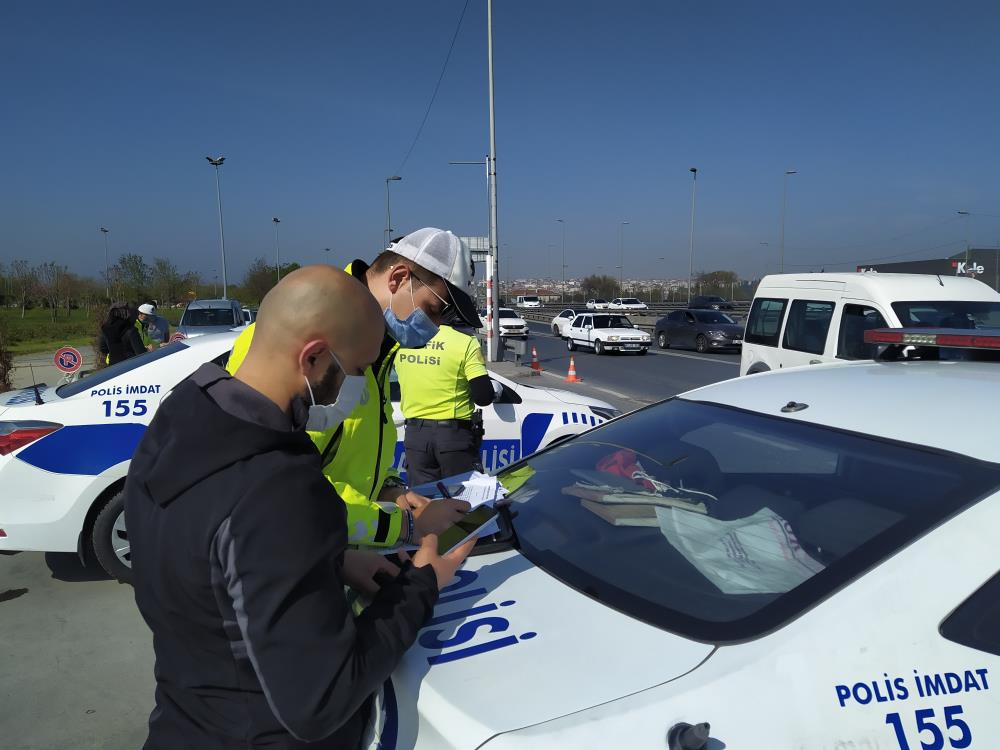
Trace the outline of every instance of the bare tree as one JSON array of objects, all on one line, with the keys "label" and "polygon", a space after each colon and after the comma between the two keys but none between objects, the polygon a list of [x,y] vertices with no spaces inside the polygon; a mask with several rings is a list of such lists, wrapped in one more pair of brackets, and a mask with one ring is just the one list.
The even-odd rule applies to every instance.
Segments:
[{"label": "bare tree", "polygon": [[141,255],[134,253],[122,254],[115,267],[119,270],[124,295],[131,301],[137,301],[149,295],[150,286],[150,268],[145,262]]},{"label": "bare tree", "polygon": [[37,281],[35,270],[26,260],[16,260],[11,263],[11,274],[13,278],[15,293],[21,308],[21,318],[25,318],[25,312],[27,304],[31,297],[35,294]]},{"label": "bare tree", "polygon": [[50,314],[53,322],[56,318],[60,292],[60,274],[64,271],[55,262],[48,262],[37,265],[35,272],[39,293],[50,310]]},{"label": "bare tree", "polygon": [[169,259],[161,258],[154,258],[151,274],[152,289],[156,295],[157,302],[162,305],[169,304],[177,300],[181,292],[181,287],[184,280],[176,267]]}]

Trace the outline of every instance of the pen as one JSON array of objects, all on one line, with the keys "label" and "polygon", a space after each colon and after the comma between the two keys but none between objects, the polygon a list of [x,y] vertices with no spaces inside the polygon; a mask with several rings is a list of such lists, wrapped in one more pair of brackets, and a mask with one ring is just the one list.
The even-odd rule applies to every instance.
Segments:
[{"label": "pen", "polygon": [[453,499],[451,494],[449,493],[447,487],[440,480],[436,485],[437,488],[441,493],[444,498]]}]

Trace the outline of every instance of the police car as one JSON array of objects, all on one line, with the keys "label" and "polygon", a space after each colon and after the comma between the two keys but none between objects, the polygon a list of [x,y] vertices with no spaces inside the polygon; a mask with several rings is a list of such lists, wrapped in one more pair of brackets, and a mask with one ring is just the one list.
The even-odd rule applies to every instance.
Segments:
[{"label": "police car", "polygon": [[[130,549],[124,520],[122,490],[132,454],[164,395],[206,361],[225,366],[238,331],[182,340],[96,372],[77,381],[56,387],[38,386],[0,395],[0,550],[77,551],[84,561],[93,555],[109,574],[125,581],[130,578]],[[488,469],[498,469],[560,439],[600,424],[618,413],[605,402],[564,391],[534,388],[494,376],[504,387],[500,401],[484,409],[483,464]],[[396,448],[397,466],[403,462],[402,440]],[[396,388],[395,422],[402,425]]]},{"label": "police car", "polygon": [[[379,697],[371,747],[509,750],[535,748],[795,749],[872,748],[907,750],[1000,746],[1000,548],[995,539],[1000,523],[1000,404],[994,397],[1000,364],[960,361],[870,361],[782,371],[710,385],[623,416],[510,467],[499,476],[510,492],[498,536],[483,539],[452,584],[443,590],[432,617]],[[937,344],[987,347],[1000,355],[1000,335],[878,331],[870,341],[933,359]]]}]

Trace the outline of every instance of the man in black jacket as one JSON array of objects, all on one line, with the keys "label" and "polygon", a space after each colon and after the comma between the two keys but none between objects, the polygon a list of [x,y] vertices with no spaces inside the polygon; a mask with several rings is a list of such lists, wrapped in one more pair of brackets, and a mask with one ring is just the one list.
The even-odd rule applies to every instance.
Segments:
[{"label": "man in black jacket", "polygon": [[[384,330],[382,311],[361,283],[331,266],[313,266],[289,274],[261,303],[254,342],[236,378],[211,363],[203,366],[166,397],[133,457],[125,492],[137,605],[154,635],[156,704],[149,721],[148,750],[187,748],[350,748],[359,745],[371,696],[391,673],[431,613],[439,592],[471,549],[470,543],[441,558],[432,534],[401,571],[374,552],[347,551],[346,509],[321,471],[320,455],[303,429],[309,410],[340,398],[341,387],[378,357]],[[342,587],[346,584],[372,595],[372,602],[358,617],[353,614]]]}]

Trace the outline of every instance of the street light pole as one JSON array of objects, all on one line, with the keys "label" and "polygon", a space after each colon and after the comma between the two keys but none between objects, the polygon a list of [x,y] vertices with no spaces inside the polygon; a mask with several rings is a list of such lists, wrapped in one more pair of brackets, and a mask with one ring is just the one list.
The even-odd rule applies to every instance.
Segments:
[{"label": "street light pole", "polygon": [[390,197],[389,183],[393,181],[400,181],[402,177],[394,175],[393,176],[387,177],[385,181],[386,185],[386,227],[384,231],[384,247],[387,248],[391,242],[393,230],[391,226]]},{"label": "street light pole", "polygon": [[104,236],[105,251],[106,269],[106,295],[110,302],[111,295],[110,290],[110,275],[109,254],[108,235],[110,230],[104,227],[99,227]]},{"label": "street light pole", "polygon": [[779,260],[779,273],[783,273],[784,255],[785,229],[787,198],[787,182],[788,176],[797,174],[797,170],[785,170],[783,180],[783,197],[781,223],[780,245]]},{"label": "street light pole", "polygon": [[281,220],[277,217],[273,217],[272,220],[274,226],[275,236],[275,246],[276,268],[277,280],[279,283],[281,279],[280,270],[279,241],[279,230],[278,226]]},{"label": "street light pole", "polygon": [[207,161],[215,168],[217,192],[217,200],[219,220],[220,236],[220,244],[222,264],[223,282],[223,299],[227,299],[227,273],[225,249],[224,238],[223,215],[221,199],[221,194],[219,168],[225,160],[225,156],[220,156],[216,158],[206,156]]},{"label": "street light pole", "polygon": [[696,200],[697,168],[693,167],[688,169],[693,174],[692,189],[690,230],[689,237],[689,274],[687,294],[687,299],[689,306],[691,299],[691,292],[693,284],[694,235]]},{"label": "street light pole", "polygon": [[488,72],[489,118],[489,133],[490,149],[488,161],[490,200],[490,252],[486,274],[487,310],[487,361],[492,362],[499,360],[497,345],[499,341],[499,324],[497,300],[492,287],[498,275],[498,263],[499,259],[496,152],[495,113],[493,59],[493,0],[487,0]]},{"label": "street light pole", "polygon": [[620,297],[624,296],[623,277],[623,269],[624,265],[623,260],[624,257],[623,252],[623,227],[631,222],[628,221],[622,221],[619,225],[619,252],[620,256],[619,273],[619,295]]},{"label": "street light pole", "polygon": [[564,219],[556,219],[556,221],[562,225],[562,258],[561,262],[562,270],[562,277],[561,298],[562,304],[565,304],[565,287],[566,283],[565,272],[566,270],[565,255],[566,225]]}]

